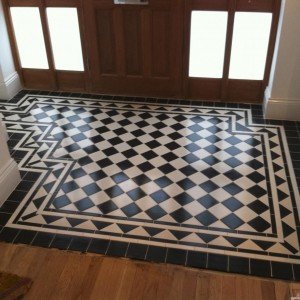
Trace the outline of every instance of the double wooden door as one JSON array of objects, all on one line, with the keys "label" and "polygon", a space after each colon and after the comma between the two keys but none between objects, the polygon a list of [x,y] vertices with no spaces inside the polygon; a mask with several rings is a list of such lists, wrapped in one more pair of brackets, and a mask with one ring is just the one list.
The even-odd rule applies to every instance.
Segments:
[{"label": "double wooden door", "polygon": [[[26,88],[33,88],[54,90],[83,91],[110,94],[210,100],[252,102],[260,102],[269,77],[274,48],[280,4],[280,0],[149,0],[149,4],[137,5],[119,5],[110,0],[4,0],[4,5],[15,58],[15,62]],[[232,57],[232,48],[236,16],[239,12],[267,14],[271,15],[271,25],[267,43],[266,56],[262,78],[230,78],[230,68]],[[191,59],[191,31],[198,28],[192,28],[192,16],[194,12],[224,12],[226,16],[225,26],[224,49],[220,62],[221,75],[216,77],[203,75],[198,76],[192,75],[190,71]],[[55,54],[53,50],[51,31],[47,17],[47,11],[49,7],[73,7],[77,9],[84,69],[78,70],[58,69],[55,62]],[[45,69],[23,67],[19,57],[19,51],[11,11],[11,7],[38,7],[40,15],[49,68]],[[199,41],[201,49],[209,53],[209,48],[205,46],[210,40],[208,35],[208,40]],[[72,48],[65,47],[62,51],[68,51],[72,52]],[[206,31],[205,24],[199,30]],[[204,56],[199,51],[199,60]],[[247,31],[252,29],[249,23]],[[197,52],[193,59],[197,59]],[[210,31],[214,34],[215,28]],[[212,29],[207,26],[207,30]]]}]

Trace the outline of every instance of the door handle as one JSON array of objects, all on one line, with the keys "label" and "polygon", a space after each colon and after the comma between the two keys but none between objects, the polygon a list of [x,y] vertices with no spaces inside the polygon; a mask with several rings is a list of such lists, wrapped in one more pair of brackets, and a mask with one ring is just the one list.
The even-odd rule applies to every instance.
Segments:
[{"label": "door handle", "polygon": [[147,0],[114,0],[114,4],[123,4],[138,5],[148,5],[149,3],[149,1]]}]

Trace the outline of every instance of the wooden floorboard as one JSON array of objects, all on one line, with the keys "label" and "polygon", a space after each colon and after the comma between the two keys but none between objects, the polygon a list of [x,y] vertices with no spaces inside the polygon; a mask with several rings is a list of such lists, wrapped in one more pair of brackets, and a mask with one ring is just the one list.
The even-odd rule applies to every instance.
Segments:
[{"label": "wooden floorboard", "polygon": [[174,265],[150,263],[98,255],[85,254],[33,247],[22,245],[15,245],[0,243],[0,271],[14,274],[33,279],[33,284],[25,299],[128,299],[180,299],[245,300],[287,300],[300,289],[300,285],[277,280],[271,280],[221,273],[197,270]]}]

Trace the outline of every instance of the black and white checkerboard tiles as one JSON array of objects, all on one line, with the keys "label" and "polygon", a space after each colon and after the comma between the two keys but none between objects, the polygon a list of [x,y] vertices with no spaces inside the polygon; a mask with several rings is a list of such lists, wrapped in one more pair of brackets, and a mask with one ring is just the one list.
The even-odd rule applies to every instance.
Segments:
[{"label": "black and white checkerboard tiles", "polygon": [[[3,206],[6,219],[0,230],[0,238],[10,241],[8,233],[14,236],[12,242],[36,243],[40,236],[50,237],[47,246],[53,247],[59,238],[69,240],[68,249],[76,241],[86,249],[74,249],[88,251],[95,243],[108,244],[105,253],[110,254],[109,247],[118,242],[126,248],[122,257],[133,251],[145,259],[156,249],[161,249],[161,261],[165,261],[175,251],[185,256],[181,264],[189,264],[194,255],[205,258],[205,263],[195,262],[195,266],[214,268],[211,258],[223,259],[227,271],[251,273],[251,260],[269,264],[270,273],[262,275],[276,277],[276,264],[288,265],[291,270],[291,279],[296,279],[295,270],[300,262],[299,237],[297,231],[299,227],[299,194],[283,126],[276,125],[257,125],[252,122],[251,109],[198,106],[167,105],[86,99],[69,97],[36,96],[29,94],[14,102],[1,106],[0,114],[8,130],[10,137],[9,144],[13,157],[18,161],[23,179],[16,191]],[[234,262],[240,262],[241,268],[237,270],[229,266]],[[133,246],[140,247],[140,251],[130,250]],[[12,203],[16,203],[13,208],[4,210]],[[139,252],[145,251],[144,256]]]}]

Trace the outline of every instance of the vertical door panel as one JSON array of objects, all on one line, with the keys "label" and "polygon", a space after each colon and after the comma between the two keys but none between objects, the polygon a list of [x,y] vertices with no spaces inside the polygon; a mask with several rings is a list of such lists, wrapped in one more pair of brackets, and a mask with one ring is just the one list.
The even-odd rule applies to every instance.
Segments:
[{"label": "vertical door panel", "polygon": [[153,11],[152,14],[152,75],[155,77],[163,77],[168,78],[170,75],[170,63],[171,51],[170,46],[171,42],[170,37],[172,33],[170,32],[171,26],[171,20],[170,11],[166,10],[160,11]]},{"label": "vertical door panel", "polygon": [[102,10],[98,9],[95,13],[96,21],[97,34],[99,38],[94,42],[98,48],[99,58],[99,68],[101,74],[117,74],[116,65],[116,48],[114,36],[113,11],[112,9],[106,9]]},{"label": "vertical door panel", "polygon": [[123,11],[123,17],[124,39],[126,73],[128,75],[134,75],[132,76],[142,75],[142,55],[141,42],[142,44],[141,37],[141,15],[138,9],[129,9]]},{"label": "vertical door panel", "polygon": [[114,5],[113,1],[103,0],[88,0],[84,2],[86,29],[89,48],[89,55],[92,86],[92,90],[96,92],[167,97],[182,97],[182,72],[183,10],[183,2],[179,0],[150,0],[148,5]]}]

